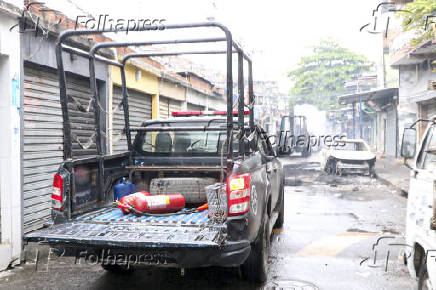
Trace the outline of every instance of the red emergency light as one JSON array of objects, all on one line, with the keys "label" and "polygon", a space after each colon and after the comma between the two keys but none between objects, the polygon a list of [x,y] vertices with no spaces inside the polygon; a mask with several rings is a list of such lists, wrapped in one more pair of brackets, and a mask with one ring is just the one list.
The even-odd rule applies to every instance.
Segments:
[{"label": "red emergency light", "polygon": [[[180,117],[199,116],[204,116],[223,115],[227,115],[227,111],[181,111],[177,112],[172,112],[172,116],[176,117]],[[244,114],[245,115],[249,115],[249,111],[245,109]],[[233,111],[233,115],[236,116],[238,115],[238,111]]]}]

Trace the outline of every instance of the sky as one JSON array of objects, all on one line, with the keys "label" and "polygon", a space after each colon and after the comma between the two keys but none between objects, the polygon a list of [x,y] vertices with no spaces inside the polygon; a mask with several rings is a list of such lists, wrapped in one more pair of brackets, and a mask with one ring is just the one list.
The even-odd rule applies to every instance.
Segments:
[{"label": "sky", "polygon": [[[98,17],[99,14],[109,14],[111,18],[149,18],[166,19],[166,23],[176,23],[205,21],[212,17],[230,28],[234,37],[253,56],[254,76],[255,80],[278,80],[283,91],[288,90],[291,84],[285,73],[295,68],[301,57],[310,54],[310,47],[326,38],[334,38],[343,46],[348,48],[357,53],[362,54],[372,61],[377,62],[381,51],[380,36],[359,31],[360,27],[369,22],[373,21],[372,12],[380,1],[372,0],[316,0],[306,1],[284,0],[280,1],[244,0],[233,1],[223,0],[170,0],[148,1],[132,0],[114,1],[64,0],[69,6],[80,7]],[[62,1],[56,0],[45,0],[47,5],[56,9],[62,8]],[[216,60],[212,61],[203,57],[197,57],[193,60],[207,62],[215,68],[219,67]],[[72,14],[82,13],[76,9],[58,9]],[[208,37],[210,32],[204,32]],[[222,58],[220,63],[224,63]]]}]

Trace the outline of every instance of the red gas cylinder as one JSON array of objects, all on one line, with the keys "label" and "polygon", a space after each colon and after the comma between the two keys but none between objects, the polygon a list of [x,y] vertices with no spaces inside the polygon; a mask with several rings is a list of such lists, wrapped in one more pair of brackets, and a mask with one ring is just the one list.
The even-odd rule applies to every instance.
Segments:
[{"label": "red gas cylinder", "polygon": [[144,195],[136,197],[132,204],[134,210],[133,212],[137,214],[146,213],[151,213],[149,214],[158,213],[167,213],[179,211],[185,207],[185,199],[183,195],[179,193],[176,194],[147,196]]}]

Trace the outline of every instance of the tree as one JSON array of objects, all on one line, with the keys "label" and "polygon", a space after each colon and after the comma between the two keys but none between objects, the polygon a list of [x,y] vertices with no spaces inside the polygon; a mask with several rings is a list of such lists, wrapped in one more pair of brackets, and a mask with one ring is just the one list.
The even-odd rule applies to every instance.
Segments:
[{"label": "tree", "polygon": [[[436,0],[416,0],[413,2],[409,3],[405,6],[404,11],[399,13],[403,18],[402,24],[404,31],[413,31],[416,33],[416,37],[411,40],[411,44],[413,48],[415,48],[425,41],[430,40],[436,38]],[[436,59],[432,63],[436,65]]]},{"label": "tree", "polygon": [[403,19],[402,24],[404,31],[413,31],[416,33],[416,37],[411,40],[412,46],[415,47],[427,40],[434,39],[436,36],[436,0],[414,0],[416,1],[406,4],[406,5],[402,12],[399,13]]},{"label": "tree", "polygon": [[329,39],[327,40],[322,40],[319,44],[312,47],[312,55],[308,56],[302,57],[298,65],[297,69],[289,72],[288,75],[294,83],[294,87],[291,90],[291,105],[307,103],[312,104],[323,110],[330,110],[338,107],[337,96],[345,93],[344,82],[351,79],[365,71],[369,71],[372,65],[364,56],[355,53],[346,48],[341,47],[338,43],[333,40]]}]

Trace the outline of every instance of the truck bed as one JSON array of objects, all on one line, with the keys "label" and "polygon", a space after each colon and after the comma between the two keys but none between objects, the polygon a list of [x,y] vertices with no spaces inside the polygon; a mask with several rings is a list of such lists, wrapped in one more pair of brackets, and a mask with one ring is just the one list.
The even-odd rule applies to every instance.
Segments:
[{"label": "truck bed", "polygon": [[152,216],[137,216],[133,214],[123,214],[119,208],[108,207],[93,212],[82,215],[72,221],[99,223],[108,223],[112,222],[129,223],[139,223],[149,225],[198,225],[207,224],[209,220],[208,214],[208,210],[200,212],[187,214],[178,214],[167,216],[162,217]]},{"label": "truck bed", "polygon": [[219,229],[222,225],[208,225],[209,218],[207,210],[198,213],[182,214],[161,217],[151,216],[136,216],[132,214],[123,214],[119,208],[107,207],[80,216],[65,223],[51,226],[51,227],[26,234],[24,238],[26,241],[39,242],[45,242],[51,244],[59,244],[75,246],[106,246],[143,248],[151,247],[155,248],[164,247],[218,247],[222,241],[222,236]]}]

